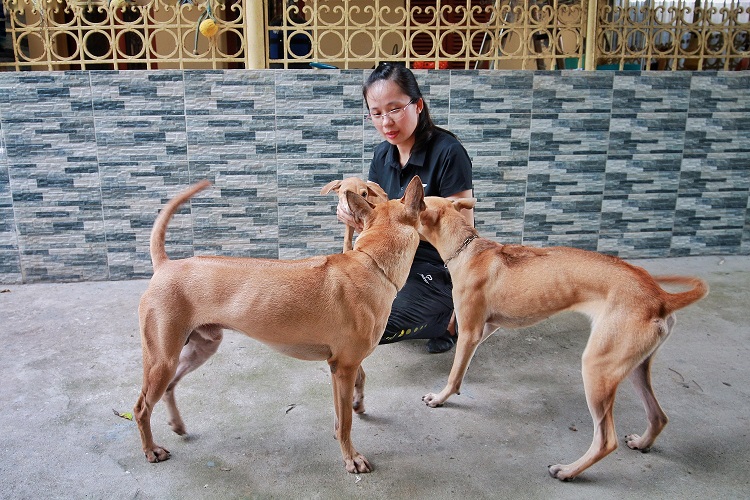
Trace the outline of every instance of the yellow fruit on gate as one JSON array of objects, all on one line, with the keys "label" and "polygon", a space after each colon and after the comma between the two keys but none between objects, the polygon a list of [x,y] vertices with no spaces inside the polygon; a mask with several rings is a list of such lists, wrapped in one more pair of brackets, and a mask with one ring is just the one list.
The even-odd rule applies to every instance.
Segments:
[{"label": "yellow fruit on gate", "polygon": [[216,24],[212,19],[208,18],[200,23],[199,29],[202,34],[207,37],[212,37],[217,34],[219,28]]}]

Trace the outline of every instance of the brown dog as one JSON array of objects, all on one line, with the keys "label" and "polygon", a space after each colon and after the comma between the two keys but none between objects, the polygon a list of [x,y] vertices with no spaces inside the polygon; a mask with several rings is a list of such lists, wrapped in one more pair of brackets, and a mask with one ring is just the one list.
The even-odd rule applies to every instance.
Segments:
[{"label": "brown dog", "polygon": [[[333,191],[337,193],[339,199],[339,203],[347,203],[347,193],[352,192],[358,194],[373,204],[377,204],[382,203],[388,200],[387,195],[383,189],[376,183],[371,181],[365,181],[356,177],[351,177],[341,180],[335,180],[328,183],[321,189],[320,194],[327,194]],[[353,249],[352,245],[354,228],[345,223],[345,230],[343,248],[343,253]]]},{"label": "brown dog", "polygon": [[[427,209],[421,215],[420,234],[438,250],[450,272],[453,283],[453,296],[460,332],[453,364],[446,387],[438,394],[429,393],[422,398],[431,407],[441,406],[452,394],[459,394],[463,378],[478,345],[500,327],[518,328],[531,325],[561,311],[569,310],[584,313],[591,319],[591,333],[582,358],[582,372],[587,403],[594,422],[594,438],[589,450],[572,464],[550,466],[549,471],[553,477],[564,480],[573,478],[617,448],[618,443],[612,414],[616,390],[621,381],[629,376],[641,398],[647,414],[648,426],[643,435],[631,434],[624,439],[631,449],[648,450],[667,423],[667,417],[657,402],[651,386],[650,369],[654,354],[669,335],[675,323],[674,312],[704,297],[708,291],[706,283],[698,278],[674,276],[652,277],[643,269],[629,264],[616,257],[565,247],[537,248],[515,245],[504,245],[480,237],[459,212],[463,208],[472,208],[476,200],[470,199],[451,201],[434,197],[426,197]],[[665,292],[656,282],[693,287],[689,291],[674,293]]]},{"label": "brown dog", "polygon": [[289,356],[305,360],[327,360],[331,370],[335,413],[335,429],[347,472],[369,472],[372,466],[351,444],[352,407],[358,413],[364,412],[363,400],[364,374],[360,364],[377,346],[385,327],[396,292],[404,285],[419,241],[417,230],[419,212],[424,209],[422,182],[417,176],[407,187],[404,198],[373,206],[356,194],[347,194],[347,202],[356,219],[365,225],[352,252],[295,261],[216,257],[195,257],[179,260],[168,260],[164,244],[167,224],[180,205],[210,184],[204,180],[171,200],[157,218],[152,232],[150,250],[155,272],[138,306],[143,354],[143,388],[134,409],[146,457],[151,463],[169,459],[169,451],[153,442],[150,420],[153,407],[164,394],[172,430],[185,435],[185,427],[174,400],[174,388],[182,377],[202,364],[216,351],[222,339],[222,329],[227,328],[242,332]]}]

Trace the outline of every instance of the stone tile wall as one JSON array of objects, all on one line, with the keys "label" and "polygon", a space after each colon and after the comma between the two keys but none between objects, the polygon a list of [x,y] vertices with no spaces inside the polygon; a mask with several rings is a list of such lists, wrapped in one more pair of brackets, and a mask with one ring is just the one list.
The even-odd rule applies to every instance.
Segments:
[{"label": "stone tile wall", "polygon": [[[318,195],[320,187],[332,179],[366,174],[373,148],[381,140],[363,116],[361,89],[364,71],[269,70],[265,71],[164,71],[0,73],[0,283],[133,279],[151,276],[148,236],[159,207],[189,183],[208,177],[215,185],[194,198],[173,220],[168,231],[168,253],[175,258],[198,254],[236,255],[287,259],[340,251],[343,228],[335,219],[335,197]],[[537,245],[570,245],[629,258],[737,254],[750,255],[750,75],[746,72],[536,72],[416,71],[435,122],[452,130],[462,139],[474,162],[477,226],[481,234],[499,241]]]}]

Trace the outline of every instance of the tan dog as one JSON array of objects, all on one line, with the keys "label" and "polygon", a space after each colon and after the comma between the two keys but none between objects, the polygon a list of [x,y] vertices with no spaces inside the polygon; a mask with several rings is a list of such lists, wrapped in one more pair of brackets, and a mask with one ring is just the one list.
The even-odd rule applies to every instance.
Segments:
[{"label": "tan dog", "polygon": [[155,272],[140,302],[139,313],[143,355],[143,388],[134,409],[146,457],[151,463],[169,459],[169,451],[153,442],[150,420],[153,407],[164,394],[171,427],[178,434],[185,434],[185,427],[174,400],[174,388],[182,377],[202,364],[216,351],[222,339],[222,329],[227,328],[242,332],[284,354],[303,360],[327,360],[331,370],[335,413],[335,431],[348,472],[369,472],[372,466],[355,450],[350,439],[353,410],[364,413],[363,394],[365,375],[360,364],[377,346],[385,327],[396,292],[404,285],[419,241],[417,230],[419,212],[424,209],[422,182],[417,176],[407,187],[404,198],[373,206],[356,194],[348,193],[347,201],[356,219],[365,225],[352,252],[295,261],[217,257],[195,257],[179,260],[168,260],[164,244],[167,224],[180,205],[210,184],[204,180],[171,200],[157,218],[152,232],[150,250]]},{"label": "tan dog", "polygon": [[[550,466],[549,471],[553,477],[564,480],[573,478],[617,448],[613,411],[616,390],[621,381],[629,376],[641,398],[647,414],[648,426],[643,435],[631,434],[624,439],[631,449],[648,450],[667,423],[667,417],[657,402],[651,386],[650,369],[654,354],[669,335],[675,323],[674,312],[704,297],[708,291],[706,283],[698,278],[674,276],[668,277],[652,277],[643,269],[629,264],[616,257],[565,247],[537,248],[515,245],[504,245],[480,237],[459,212],[462,208],[473,208],[475,199],[453,201],[427,196],[427,210],[421,214],[420,234],[435,246],[449,269],[453,283],[453,297],[460,332],[453,364],[446,387],[438,394],[429,393],[422,398],[431,407],[441,406],[452,394],[459,394],[463,378],[478,345],[500,327],[518,328],[531,325],[561,311],[569,310],[584,313],[591,319],[591,333],[582,358],[582,372],[587,403],[594,422],[593,442],[586,454],[571,464]],[[688,292],[667,293],[656,282],[693,287]]]},{"label": "tan dog", "polygon": [[[328,183],[321,189],[320,194],[327,194],[333,191],[337,193],[340,203],[347,204],[347,192],[352,192],[358,194],[373,204],[377,204],[382,203],[388,200],[387,195],[383,189],[376,183],[371,181],[365,181],[356,177],[351,177],[341,180],[335,180]],[[345,230],[343,248],[343,253],[352,250],[352,245],[354,228],[345,223]]]}]

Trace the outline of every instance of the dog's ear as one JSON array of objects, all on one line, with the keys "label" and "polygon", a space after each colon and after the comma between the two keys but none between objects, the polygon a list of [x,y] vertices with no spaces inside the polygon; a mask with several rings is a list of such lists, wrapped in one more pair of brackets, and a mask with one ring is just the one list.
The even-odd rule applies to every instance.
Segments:
[{"label": "dog's ear", "polygon": [[474,209],[477,199],[475,198],[461,198],[452,201],[453,207],[459,212],[463,209]]},{"label": "dog's ear", "polygon": [[340,180],[335,180],[330,182],[323,187],[320,192],[321,195],[326,194],[327,194],[332,191],[332,190],[337,192],[343,182]]},{"label": "dog's ear", "polygon": [[372,181],[367,181],[368,190],[372,196],[386,200],[388,199],[387,193],[383,190],[380,185]]},{"label": "dog's ear", "polygon": [[420,212],[424,211],[426,207],[424,201],[424,188],[421,180],[419,176],[414,176],[408,185],[402,198],[401,201],[406,207],[407,213],[413,217],[418,219]]},{"label": "dog's ear", "polygon": [[345,192],[347,203],[352,214],[357,222],[363,225],[372,216],[374,205],[358,194],[350,191]]}]

